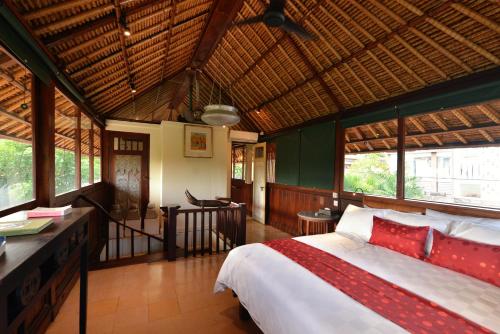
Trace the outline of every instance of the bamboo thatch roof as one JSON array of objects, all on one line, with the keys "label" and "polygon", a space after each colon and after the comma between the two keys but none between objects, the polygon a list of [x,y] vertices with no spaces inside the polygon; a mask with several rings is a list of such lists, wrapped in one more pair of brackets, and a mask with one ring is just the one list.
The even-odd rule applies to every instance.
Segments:
[{"label": "bamboo thatch roof", "polygon": [[[451,147],[489,145],[500,145],[500,99],[489,103],[435,112],[405,118],[405,145],[407,149],[425,149]],[[395,119],[386,121],[348,128],[345,132],[345,147],[346,153],[359,153],[396,150],[397,146],[398,121]]]},{"label": "bamboo thatch roof", "polygon": [[[349,1],[299,0],[286,2],[286,13],[320,38],[306,41],[277,29],[271,29],[262,24],[232,27],[223,31],[214,52],[208,52],[207,59],[199,64],[193,58],[205,33],[216,20],[210,20],[217,13],[212,8],[225,0],[65,0],[9,0],[13,7],[68,76],[84,94],[97,113],[106,116],[145,120],[173,119],[187,103],[186,94],[181,94],[185,68],[192,66],[203,71],[203,94],[209,91],[213,80],[225,90],[226,96],[232,94],[239,109],[245,116],[238,127],[269,132],[296,125],[308,120],[386,99],[435,84],[498,66],[500,62],[500,5],[497,1],[477,0],[455,1],[439,0],[365,0]],[[240,6],[233,20],[248,18],[264,11],[268,1],[260,0],[232,1]],[[127,39],[123,35],[123,25],[124,21],[132,34]],[[136,86],[137,94],[131,94],[130,82]]]},{"label": "bamboo thatch roof", "polygon": [[[0,49],[0,138],[5,138],[10,139],[31,144],[32,140],[32,125],[31,96],[31,73],[15,59],[10,56],[2,49]],[[78,109],[71,101],[58,90],[56,90],[55,103],[55,137],[56,147],[64,149],[75,150],[75,144]],[[82,130],[81,140],[82,144],[82,153],[88,155],[89,153],[89,137],[91,122],[88,117],[82,114],[81,118]],[[94,139],[95,152],[99,152],[100,148],[99,129],[93,133],[98,136]],[[26,109],[21,108],[24,103],[27,105]]]}]

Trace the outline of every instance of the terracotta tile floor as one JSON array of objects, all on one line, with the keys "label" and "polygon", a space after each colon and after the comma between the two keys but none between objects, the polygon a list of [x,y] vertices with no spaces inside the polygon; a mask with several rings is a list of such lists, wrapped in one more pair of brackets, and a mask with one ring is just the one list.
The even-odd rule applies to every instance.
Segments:
[{"label": "terracotta tile floor", "polygon": [[[228,291],[222,294],[214,295],[212,291],[215,280],[226,254],[194,258],[180,259],[174,262],[161,261],[148,264],[140,264],[89,272],[88,313],[88,333],[222,333],[261,333],[252,321],[243,322],[238,319],[238,300]],[[69,334],[78,332],[78,309],[79,287],[77,283],[46,333],[53,333]],[[249,221],[247,227],[247,243],[289,237],[289,235],[272,227]]]}]

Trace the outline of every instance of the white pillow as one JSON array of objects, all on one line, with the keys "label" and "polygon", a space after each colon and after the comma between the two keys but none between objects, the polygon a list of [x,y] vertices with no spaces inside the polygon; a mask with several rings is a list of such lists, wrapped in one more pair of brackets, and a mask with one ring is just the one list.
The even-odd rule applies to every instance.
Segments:
[{"label": "white pillow", "polygon": [[405,213],[391,210],[386,216],[387,219],[403,224],[413,226],[429,226],[430,228],[428,236],[426,241],[425,250],[426,255],[429,255],[432,249],[433,239],[432,229],[435,229],[443,233],[447,234],[451,225],[452,221],[444,218],[429,217],[425,215],[410,213]]},{"label": "white pillow", "polygon": [[426,216],[438,218],[443,218],[454,221],[459,222],[468,222],[478,224],[482,224],[491,226],[495,226],[500,228],[500,219],[482,218],[478,217],[466,216],[455,215],[441,212],[429,209],[426,209]]},{"label": "white pillow", "polygon": [[361,238],[363,241],[368,242],[370,238],[372,233],[373,223],[373,216],[384,217],[388,210],[384,209],[363,208],[359,207],[349,204],[345,210],[336,228],[336,232],[338,232],[355,236]]},{"label": "white pillow", "polygon": [[484,224],[478,224],[470,222],[452,222],[449,235],[456,237],[464,239],[492,245],[500,246],[500,227],[496,226],[488,226]]},{"label": "white pillow", "polygon": [[441,232],[446,234],[449,230],[449,224],[453,221],[445,218],[441,218],[431,217],[425,215],[410,213],[406,213],[392,210],[384,217],[390,220],[403,224],[413,226],[428,226]]}]

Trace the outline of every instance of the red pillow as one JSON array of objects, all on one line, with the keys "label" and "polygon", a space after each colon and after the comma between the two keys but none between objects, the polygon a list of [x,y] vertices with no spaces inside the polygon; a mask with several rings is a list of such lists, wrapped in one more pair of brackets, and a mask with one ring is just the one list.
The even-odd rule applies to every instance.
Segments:
[{"label": "red pillow", "polygon": [[491,245],[445,235],[438,231],[433,230],[433,244],[430,256],[424,260],[433,264],[447,268],[482,280],[500,287],[500,246]]},{"label": "red pillow", "polygon": [[412,226],[401,224],[385,219],[374,216],[373,219],[373,224],[372,235],[369,241],[369,243],[381,246],[418,259],[423,259],[425,255],[425,245],[429,230],[429,226]]}]

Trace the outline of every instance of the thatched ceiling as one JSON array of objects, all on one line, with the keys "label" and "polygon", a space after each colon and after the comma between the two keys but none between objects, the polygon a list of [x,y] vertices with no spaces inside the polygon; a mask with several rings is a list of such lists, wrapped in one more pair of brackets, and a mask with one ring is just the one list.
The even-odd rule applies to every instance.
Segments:
[{"label": "thatched ceiling", "polygon": [[[429,149],[451,147],[470,147],[484,145],[500,145],[500,99],[488,103],[441,111],[409,117],[405,121],[405,149]],[[397,147],[398,121],[394,119],[386,121],[358,126],[346,129],[345,134],[345,153],[358,153],[388,151],[395,151]]]},{"label": "thatched ceiling", "polygon": [[[0,138],[10,139],[31,144],[32,142],[32,125],[31,96],[31,73],[27,70],[16,60],[7,54],[6,51],[0,48]],[[75,150],[75,144],[78,109],[75,105],[58,90],[56,90],[55,103],[56,110],[55,117],[55,139],[56,147],[64,149]],[[82,149],[82,154],[89,154],[89,139],[91,122],[89,118],[82,114],[81,125],[82,131],[81,135]],[[100,130],[95,127],[94,136],[94,153],[99,154],[100,148]],[[22,104],[26,104],[26,109],[22,109]]]},{"label": "thatched ceiling", "polygon": [[[213,80],[234,95],[236,105],[244,115],[244,121],[237,128],[251,128],[269,132],[296,125],[308,120],[420,89],[424,87],[498,66],[500,62],[500,4],[496,1],[363,0],[349,1],[296,0],[286,2],[286,13],[320,38],[307,41],[260,24],[249,26],[233,27],[225,31],[215,50],[201,67],[203,74],[202,91],[209,91]],[[194,63],[192,58],[204,34],[213,22],[211,9],[224,0],[161,0],[74,0],[68,1],[46,0],[31,1],[8,0],[58,63],[89,100],[97,113],[108,116],[147,120],[172,119],[187,99],[181,85],[185,80],[184,69]],[[244,0],[234,20],[247,18],[263,12],[267,4],[265,0]],[[133,35],[124,39],[119,17],[126,22]],[[136,101],[144,94],[155,95],[137,107]],[[129,84],[134,81],[138,93],[132,95]]]}]

